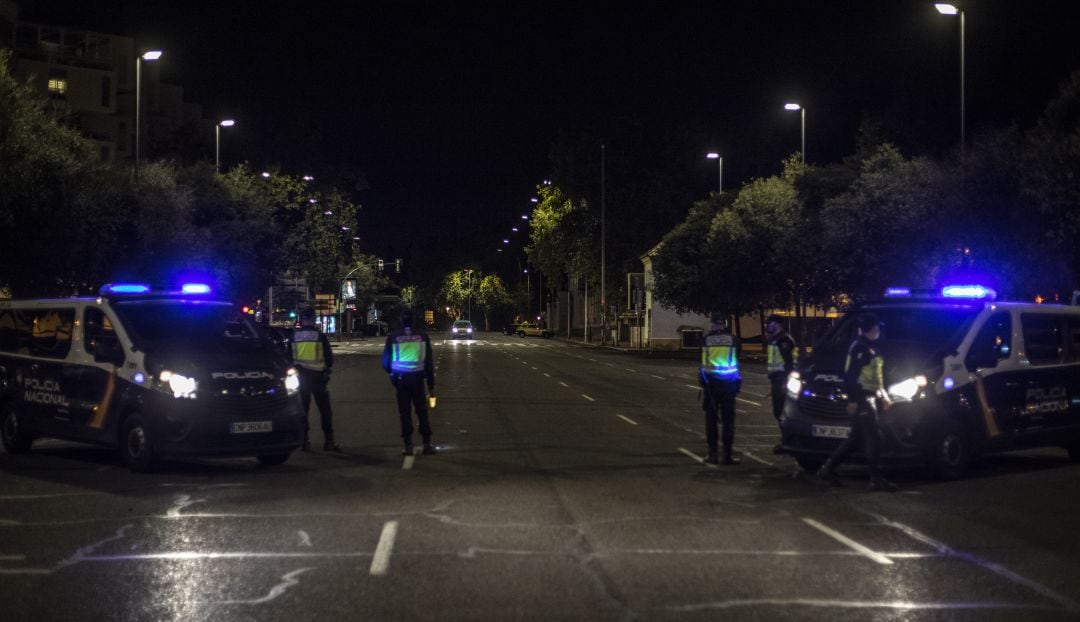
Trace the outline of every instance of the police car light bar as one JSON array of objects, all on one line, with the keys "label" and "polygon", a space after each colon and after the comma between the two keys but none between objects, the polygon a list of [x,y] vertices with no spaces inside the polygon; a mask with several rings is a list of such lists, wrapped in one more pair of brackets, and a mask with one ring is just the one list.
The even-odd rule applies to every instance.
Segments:
[{"label": "police car light bar", "polygon": [[885,290],[885,297],[911,297],[912,293],[911,289],[906,287],[890,287]]},{"label": "police car light bar", "polygon": [[992,300],[996,298],[996,292],[992,289],[979,285],[951,285],[942,288],[941,293],[942,297],[955,298],[984,299]]},{"label": "police car light bar", "polygon": [[184,294],[209,294],[211,290],[208,284],[196,283],[184,283],[181,288],[181,292]]},{"label": "police car light bar", "polygon": [[103,286],[100,293],[105,294],[142,294],[149,293],[151,289],[150,285],[135,283],[117,283]]}]

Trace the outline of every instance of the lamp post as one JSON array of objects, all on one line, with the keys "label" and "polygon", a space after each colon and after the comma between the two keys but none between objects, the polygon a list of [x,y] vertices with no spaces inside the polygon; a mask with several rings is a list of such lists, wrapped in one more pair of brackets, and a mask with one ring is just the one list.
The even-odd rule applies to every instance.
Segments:
[{"label": "lamp post", "polygon": [[606,146],[602,144],[601,147],[601,284],[600,300],[601,310],[600,314],[601,320],[601,344],[606,343],[607,329],[606,282],[606,232],[605,219],[606,187]]},{"label": "lamp post", "polygon": [[219,121],[215,126],[215,171],[220,173],[220,136],[222,127],[231,127],[235,125],[235,120],[231,119],[227,119]]},{"label": "lamp post", "polygon": [[950,3],[942,3],[938,2],[933,5],[941,14],[950,16],[955,15],[959,16],[960,36],[960,151],[961,165],[964,161],[965,151],[965,124],[966,126],[965,113],[965,12],[957,5]]},{"label": "lamp post", "polygon": [[805,166],[806,158],[805,138],[806,118],[806,108],[795,102],[789,102],[784,105],[785,110],[792,111],[800,111],[801,123],[801,161]]},{"label": "lamp post", "polygon": [[722,170],[723,158],[718,153],[714,152],[709,152],[706,156],[707,159],[714,159],[718,161],[718,195],[722,195]]},{"label": "lamp post", "polygon": [[135,122],[135,159],[134,170],[135,178],[138,179],[138,173],[140,157],[141,92],[141,68],[144,61],[149,62],[156,61],[161,58],[162,50],[150,50],[136,57]]}]

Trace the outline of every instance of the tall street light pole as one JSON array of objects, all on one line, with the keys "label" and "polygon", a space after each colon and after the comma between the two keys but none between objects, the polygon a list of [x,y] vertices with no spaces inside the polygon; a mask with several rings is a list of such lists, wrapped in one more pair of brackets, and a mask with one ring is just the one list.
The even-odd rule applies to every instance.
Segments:
[{"label": "tall street light pole", "polygon": [[934,6],[942,15],[956,15],[959,17],[960,35],[960,152],[961,164],[962,166],[965,158],[965,127],[966,123],[965,104],[965,73],[966,69],[965,56],[965,13],[959,6],[949,3],[935,3]]},{"label": "tall street light pole", "polygon": [[150,50],[136,57],[135,121],[135,153],[134,170],[135,178],[138,179],[138,174],[140,158],[141,107],[141,68],[144,61],[149,62],[156,61],[161,58],[162,50]]},{"label": "tall street light pole", "polygon": [[723,159],[718,153],[714,152],[709,152],[706,156],[707,159],[713,159],[718,160],[718,195],[722,195],[722,169]]},{"label": "tall street light pole", "polygon": [[785,110],[792,111],[800,111],[801,123],[801,161],[804,166],[806,162],[806,112],[806,108],[798,103],[790,102],[784,105]]},{"label": "tall street light pole", "polygon": [[601,342],[605,344],[607,331],[606,324],[606,284],[605,280],[606,258],[606,224],[605,220],[606,202],[606,147],[603,143],[601,146],[601,287],[600,304],[601,302],[602,337]]},{"label": "tall street light pole", "polygon": [[231,127],[235,125],[235,120],[231,119],[225,119],[216,124],[215,129],[215,171],[220,173],[220,136],[222,127]]}]

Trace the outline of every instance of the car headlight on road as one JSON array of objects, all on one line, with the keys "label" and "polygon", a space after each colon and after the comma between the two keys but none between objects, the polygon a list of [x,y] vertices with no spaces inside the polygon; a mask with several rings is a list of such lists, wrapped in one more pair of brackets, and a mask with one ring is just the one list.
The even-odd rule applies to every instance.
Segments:
[{"label": "car headlight on road", "polygon": [[180,374],[174,373],[168,370],[163,370],[159,375],[159,381],[162,386],[167,386],[176,398],[194,399],[196,397],[197,383],[195,379]]},{"label": "car headlight on road", "polygon": [[911,400],[928,384],[927,379],[924,375],[917,375],[892,385],[888,389],[888,394],[893,398],[898,398],[902,400]]},{"label": "car headlight on road", "polygon": [[300,385],[300,381],[298,373],[295,368],[289,368],[286,373],[285,382],[285,387],[288,395],[294,395],[299,391]]},{"label": "car headlight on road", "polygon": [[798,372],[791,372],[788,377],[786,388],[789,395],[794,398],[798,398],[799,394],[801,391],[803,383]]}]

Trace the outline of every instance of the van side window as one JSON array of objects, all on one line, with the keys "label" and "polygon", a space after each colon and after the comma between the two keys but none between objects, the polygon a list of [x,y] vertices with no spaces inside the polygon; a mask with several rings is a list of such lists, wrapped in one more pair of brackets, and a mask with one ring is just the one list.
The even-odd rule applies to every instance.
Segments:
[{"label": "van side window", "polygon": [[996,313],[989,318],[976,336],[966,358],[966,364],[969,369],[988,368],[995,367],[999,361],[1009,358],[1011,351],[1012,322],[1010,312]]},{"label": "van side window", "polygon": [[27,318],[21,311],[14,309],[2,309],[0,313],[0,351],[9,353],[24,354],[29,354],[32,324],[27,322]]},{"label": "van side window", "polygon": [[1025,352],[1030,362],[1035,365],[1059,364],[1065,361],[1065,345],[1060,316],[1043,314],[1021,314],[1021,322],[1024,335]]},{"label": "van side window", "polygon": [[110,319],[101,309],[89,307],[84,311],[84,348],[89,354],[96,355],[100,353],[105,355],[107,351],[115,352],[118,341],[117,335]]},{"label": "van side window", "polygon": [[31,325],[31,334],[29,342],[29,353],[33,356],[60,359],[66,358],[70,350],[75,314],[74,308],[36,308],[19,311]]}]

